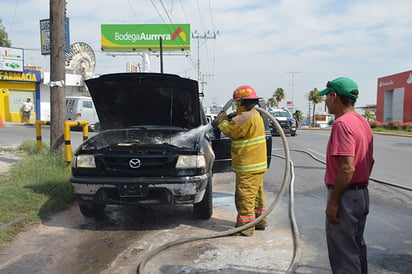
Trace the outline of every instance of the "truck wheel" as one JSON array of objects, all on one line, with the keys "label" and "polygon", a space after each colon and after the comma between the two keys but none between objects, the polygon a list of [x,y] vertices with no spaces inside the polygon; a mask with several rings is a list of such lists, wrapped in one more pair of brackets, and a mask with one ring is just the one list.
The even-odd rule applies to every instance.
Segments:
[{"label": "truck wheel", "polygon": [[81,213],[86,217],[99,217],[99,218],[104,216],[104,211],[106,206],[105,204],[101,205],[102,204],[96,204],[88,202],[79,202],[79,208]]},{"label": "truck wheel", "polygon": [[292,131],[291,134],[291,136],[296,136],[296,131]]},{"label": "truck wheel", "polygon": [[198,203],[194,204],[194,213],[197,218],[205,220],[210,218],[211,217],[213,212],[212,189],[212,175],[210,175],[208,181],[203,199]]}]

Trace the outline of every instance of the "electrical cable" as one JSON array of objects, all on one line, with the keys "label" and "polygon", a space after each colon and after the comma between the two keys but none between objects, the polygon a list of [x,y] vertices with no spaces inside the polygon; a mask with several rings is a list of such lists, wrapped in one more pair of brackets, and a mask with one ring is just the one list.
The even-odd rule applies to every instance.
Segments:
[{"label": "electrical cable", "polygon": [[19,7],[19,0],[17,0],[16,3],[16,4],[13,15],[12,20],[10,27],[10,29],[9,33],[10,37],[11,37],[13,33],[13,29],[16,15],[18,7]]},{"label": "electrical cable", "polygon": [[271,213],[273,209],[277,206],[286,189],[289,184],[288,181],[290,174],[290,154],[287,139],[280,125],[276,119],[268,112],[260,107],[256,106],[256,109],[262,114],[272,121],[273,125],[275,125],[278,131],[282,140],[283,144],[285,164],[283,180],[281,186],[277,195],[273,201],[264,213],[253,221],[247,224],[240,227],[234,228],[224,231],[205,235],[179,239],[165,244],[147,253],[141,260],[138,266],[137,273],[144,274],[144,268],[149,260],[156,255],[161,252],[173,246],[194,241],[217,238],[231,235],[256,225],[258,223]]},{"label": "electrical cable", "polygon": [[151,0],[151,2],[153,6],[158,14],[160,18],[165,25],[167,24],[163,18],[160,12],[157,8],[153,1],[154,0]]},{"label": "electrical cable", "polygon": [[197,2],[198,11],[199,13],[199,17],[201,24],[203,28],[203,30],[206,34],[206,29],[204,24],[201,10],[199,3],[199,0],[195,1]]},{"label": "electrical cable", "polygon": [[215,31],[215,27],[212,13],[211,2],[212,1],[208,0],[209,7],[209,11],[212,27],[213,31]]},{"label": "electrical cable", "polygon": [[161,4],[163,8],[163,9],[165,12],[171,24],[175,24],[174,23],[170,16],[168,11],[165,6],[162,0],[159,0],[159,1]]}]

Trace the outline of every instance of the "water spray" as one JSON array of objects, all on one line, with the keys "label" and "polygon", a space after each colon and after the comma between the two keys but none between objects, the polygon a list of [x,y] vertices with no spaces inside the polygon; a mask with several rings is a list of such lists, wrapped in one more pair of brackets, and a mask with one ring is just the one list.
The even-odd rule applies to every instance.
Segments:
[{"label": "water spray", "polygon": [[[137,269],[137,273],[141,274],[145,273],[144,268],[148,261],[153,257],[159,253],[173,246],[194,241],[217,238],[222,237],[228,236],[242,231],[253,226],[254,226],[271,213],[278,203],[289,185],[288,179],[290,175],[290,154],[287,139],[280,125],[276,119],[268,112],[260,107],[256,106],[255,108],[263,115],[267,117],[273,124],[277,129],[279,133],[283,143],[285,164],[283,180],[281,186],[277,195],[273,201],[264,213],[253,221],[245,225],[235,228],[220,232],[216,232],[211,234],[200,236],[196,236],[188,238],[184,238],[173,241],[165,244],[151,251],[144,256],[141,260]],[[231,105],[233,100],[231,99],[226,103],[222,109],[222,112],[226,112],[226,111]],[[288,274],[291,271],[287,271]]]},{"label": "water spray", "polygon": [[[171,143],[177,145],[183,145],[188,142],[187,141],[192,139],[195,138],[201,134],[210,130],[213,128],[212,124],[212,121],[207,124],[190,130],[189,131],[180,133],[172,138]],[[223,109],[219,112],[221,113],[226,112],[232,105],[233,99],[229,99],[226,103],[222,108]]]}]

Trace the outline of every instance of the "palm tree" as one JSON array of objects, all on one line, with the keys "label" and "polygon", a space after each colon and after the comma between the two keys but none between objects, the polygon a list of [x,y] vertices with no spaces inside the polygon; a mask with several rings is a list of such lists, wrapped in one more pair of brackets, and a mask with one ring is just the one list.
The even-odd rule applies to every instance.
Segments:
[{"label": "palm tree", "polygon": [[285,98],[285,94],[283,88],[278,87],[275,91],[273,95],[274,99],[275,97],[276,102],[276,106],[278,106],[279,102]]},{"label": "palm tree", "polygon": [[312,124],[313,128],[315,125],[315,105],[321,103],[323,100],[323,96],[319,96],[319,92],[317,88],[315,88],[309,92],[308,99],[313,103],[313,107]]},{"label": "palm tree", "polygon": [[267,108],[268,107],[272,107],[277,105],[277,102],[275,98],[273,97],[272,97],[268,99],[266,103]]}]

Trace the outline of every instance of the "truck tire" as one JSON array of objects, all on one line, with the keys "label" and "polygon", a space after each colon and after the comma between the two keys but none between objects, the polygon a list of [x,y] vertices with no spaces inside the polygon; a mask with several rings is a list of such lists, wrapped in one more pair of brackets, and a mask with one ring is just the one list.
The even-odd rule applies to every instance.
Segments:
[{"label": "truck tire", "polygon": [[79,200],[79,209],[83,216],[88,217],[96,217],[100,218],[104,216],[104,212],[106,205],[104,204],[96,204],[88,202],[80,202]]},{"label": "truck tire", "polygon": [[205,220],[210,218],[212,216],[213,210],[213,201],[212,194],[213,196],[212,189],[212,175],[210,174],[203,199],[198,203],[194,204],[194,212],[195,216],[199,219]]}]

